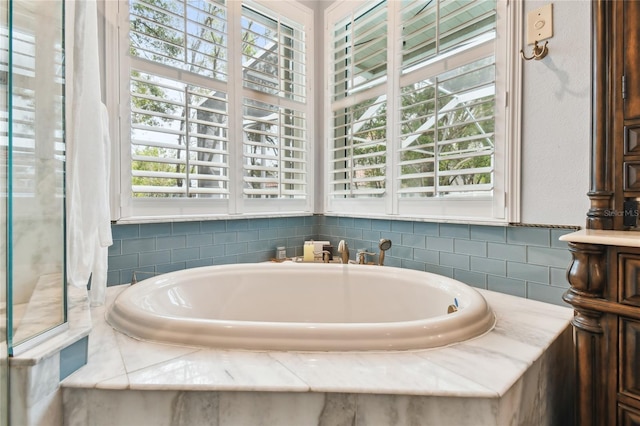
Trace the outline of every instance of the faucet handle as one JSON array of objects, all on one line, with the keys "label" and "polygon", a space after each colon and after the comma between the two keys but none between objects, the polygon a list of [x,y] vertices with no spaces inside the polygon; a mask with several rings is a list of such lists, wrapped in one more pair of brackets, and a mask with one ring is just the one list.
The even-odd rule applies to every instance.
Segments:
[{"label": "faucet handle", "polygon": [[327,250],[321,250],[323,251],[315,252],[314,251],[314,256],[317,255],[322,257],[323,263],[330,263],[331,258],[332,254],[331,251]]},{"label": "faucet handle", "polygon": [[365,250],[362,250],[357,252],[358,259],[358,263],[360,264],[364,264],[368,263],[365,260],[367,255],[372,256],[373,254],[373,256],[377,255],[377,253],[369,252]]}]

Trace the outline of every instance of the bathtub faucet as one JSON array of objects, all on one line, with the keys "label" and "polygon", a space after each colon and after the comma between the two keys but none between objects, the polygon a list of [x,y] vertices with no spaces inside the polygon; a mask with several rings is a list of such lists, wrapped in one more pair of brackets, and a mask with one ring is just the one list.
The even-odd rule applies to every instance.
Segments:
[{"label": "bathtub faucet", "polygon": [[145,271],[135,271],[135,269],[132,273],[131,284],[130,282],[131,285],[135,284],[139,281],[137,275],[138,274],[145,274],[150,276],[154,276],[159,275],[159,274],[155,272]]},{"label": "bathtub faucet", "polygon": [[379,242],[380,255],[379,256],[379,264],[381,267],[384,263],[385,252],[389,249],[391,248],[392,244],[391,240],[387,239],[381,239]]},{"label": "bathtub faucet", "polygon": [[348,264],[349,262],[350,254],[349,256],[349,251],[347,243],[343,240],[341,240],[338,245],[338,251],[341,255],[341,260],[343,264]]},{"label": "bathtub faucet", "polygon": [[326,250],[322,250],[321,252],[314,252],[314,255],[322,256],[322,259],[323,263],[330,263],[332,253],[330,251]]},{"label": "bathtub faucet", "polygon": [[367,250],[359,250],[357,254],[359,264],[367,264],[366,260],[366,256],[374,256],[377,254],[376,253],[365,251]]}]

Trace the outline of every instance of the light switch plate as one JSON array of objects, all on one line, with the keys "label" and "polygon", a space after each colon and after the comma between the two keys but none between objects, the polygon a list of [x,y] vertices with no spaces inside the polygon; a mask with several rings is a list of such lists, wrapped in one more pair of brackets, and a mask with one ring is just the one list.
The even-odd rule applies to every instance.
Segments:
[{"label": "light switch plate", "polygon": [[553,20],[552,5],[551,3],[531,11],[527,15],[527,44],[531,45],[535,43],[535,41],[539,41],[553,37]]}]

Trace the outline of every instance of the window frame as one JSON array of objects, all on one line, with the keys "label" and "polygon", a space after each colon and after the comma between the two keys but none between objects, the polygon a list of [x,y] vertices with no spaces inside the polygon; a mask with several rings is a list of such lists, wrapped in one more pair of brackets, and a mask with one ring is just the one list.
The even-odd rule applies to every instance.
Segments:
[{"label": "window frame", "polygon": [[[109,112],[113,157],[111,173],[111,219],[123,223],[162,220],[190,220],[220,217],[245,216],[264,216],[272,214],[309,214],[313,213],[314,191],[314,158],[313,135],[315,135],[313,110],[315,95],[312,72],[314,68],[314,15],[313,10],[297,2],[274,2],[263,0],[227,1],[228,23],[228,80],[214,85],[225,86],[228,102],[228,145],[229,195],[227,199],[193,199],[181,197],[161,199],[133,197],[131,186],[131,141],[129,80],[131,67],[128,53],[129,45],[129,1],[105,2],[105,103]],[[244,178],[243,173],[244,153],[243,106],[245,97],[275,105],[294,106],[305,114],[307,142],[305,149],[306,163],[306,194],[304,198],[246,198],[243,193]],[[305,102],[284,99],[248,88],[243,85],[242,47],[241,46],[243,5],[279,19],[292,21],[303,28],[305,40]]]},{"label": "window frame", "polygon": [[[325,141],[324,146],[324,167],[325,185],[323,201],[325,213],[377,218],[387,218],[391,217],[433,221],[500,224],[520,221],[520,129],[521,65],[517,52],[522,22],[521,3],[504,0],[497,0],[496,10],[495,65],[496,72],[495,119],[494,189],[492,197],[481,197],[400,198],[397,192],[399,188],[398,170],[399,154],[399,106],[402,82],[409,80],[420,81],[415,77],[425,73],[423,68],[402,74],[401,35],[400,2],[388,1],[387,56],[389,66],[386,73],[387,119],[387,149],[386,190],[384,196],[379,198],[331,198],[331,152],[333,148],[333,59],[333,33],[334,25],[344,20],[347,15],[359,10],[366,2],[336,2],[325,10],[324,45],[325,75],[324,118]],[[362,91],[354,95],[367,99]]]}]

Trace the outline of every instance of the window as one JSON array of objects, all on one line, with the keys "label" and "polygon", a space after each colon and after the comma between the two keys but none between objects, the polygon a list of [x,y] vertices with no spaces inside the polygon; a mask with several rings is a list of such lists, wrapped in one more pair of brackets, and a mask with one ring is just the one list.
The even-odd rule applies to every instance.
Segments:
[{"label": "window", "polygon": [[121,33],[116,36],[120,54],[112,56],[110,64],[120,64],[119,99],[112,102],[120,104],[120,193],[118,218],[154,216],[229,214],[281,211],[311,211],[312,194],[307,193],[310,186],[312,158],[307,136],[313,133],[308,120],[312,97],[307,72],[312,64],[312,54],[307,43],[313,17],[310,10],[298,4],[279,5],[272,2],[209,0],[132,0],[118,3],[120,10],[111,11],[123,20],[119,26]]},{"label": "window", "polygon": [[517,119],[509,107],[517,101],[517,70],[513,70],[508,45],[512,37],[499,36],[513,30],[515,12],[505,2],[493,0],[464,1],[454,0],[404,1],[381,1],[353,4],[337,4],[327,10],[328,32],[325,45],[330,46],[327,57],[331,91],[326,102],[329,118],[327,211],[374,215],[395,215],[436,219],[506,222],[517,219],[517,187],[506,176],[513,176],[518,141],[514,138]]},{"label": "window", "polygon": [[303,199],[307,197],[307,161],[306,112],[298,104],[306,101],[307,94],[305,90],[306,70],[304,55],[305,38],[303,28],[291,23],[286,23],[248,8],[243,8],[242,33],[243,68],[242,75],[244,87],[270,96],[264,96],[248,95],[243,98],[243,132],[244,152],[243,159],[244,197],[253,198]]}]

